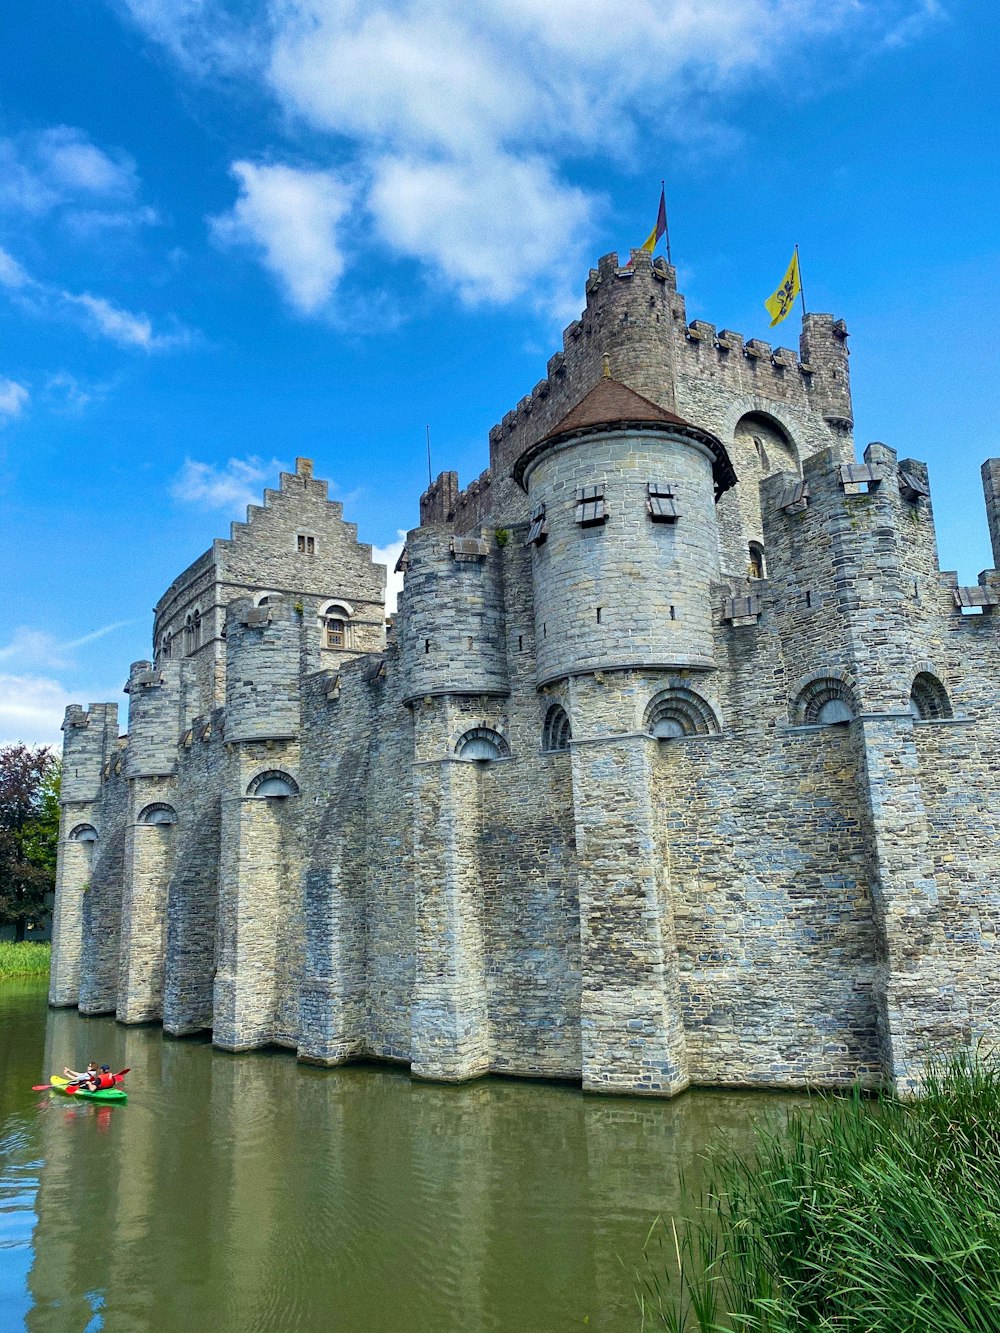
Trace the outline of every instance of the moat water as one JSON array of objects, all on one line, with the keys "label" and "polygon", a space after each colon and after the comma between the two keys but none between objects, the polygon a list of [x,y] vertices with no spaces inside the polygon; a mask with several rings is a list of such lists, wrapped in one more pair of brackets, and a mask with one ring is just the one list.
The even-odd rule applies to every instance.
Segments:
[{"label": "moat water", "polygon": [[[799,1099],[753,1094],[692,1091],[671,1102],[584,1096],[576,1086],[490,1079],[457,1088],[422,1084],[387,1066],[310,1069],[281,1051],[229,1056],[198,1040],[170,1040],[157,1027],[123,1028],[112,1020],[47,1009],[44,984],[0,983],[0,1329],[41,1333],[320,1333],[460,1333],[639,1329],[635,1291],[645,1237],[655,1216],[683,1212],[679,1172],[691,1190],[704,1178],[703,1154],[711,1142],[750,1147],[752,1119]],[[127,1106],[86,1105],[29,1089],[66,1065],[79,1069],[90,1058],[130,1069]]]}]

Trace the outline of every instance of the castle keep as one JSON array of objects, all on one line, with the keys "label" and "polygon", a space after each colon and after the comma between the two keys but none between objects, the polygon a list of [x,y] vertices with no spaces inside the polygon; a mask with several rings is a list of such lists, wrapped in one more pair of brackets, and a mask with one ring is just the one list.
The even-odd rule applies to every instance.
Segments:
[{"label": "castle keep", "polygon": [[[490,468],[464,490],[445,472],[425,493],[401,558],[406,588],[387,632],[384,574],[305,459],[168,588],[155,609],[152,658],[130,668],[127,737],[110,702],[66,710],[60,847],[50,1001],[183,1035],[206,1030],[228,1051],[278,1043],[321,1065],[371,1057],[407,1062],[416,1077],[458,1081],[491,1072],[580,1080],[586,1090],[671,1095],[689,1085],[917,1084],[927,1052],[1000,1035],[1000,852],[995,777],[1000,765],[1000,572],[988,570],[972,588],[939,571],[926,466],[875,442],[855,461],[845,324],[822,314],[805,316],[798,353],[687,318],[672,267],[635,250],[627,267],[609,254],[589,276],[584,316],[569,327],[545,377],[490,434]],[[1000,564],[1000,459],[982,469],[995,563]]]}]

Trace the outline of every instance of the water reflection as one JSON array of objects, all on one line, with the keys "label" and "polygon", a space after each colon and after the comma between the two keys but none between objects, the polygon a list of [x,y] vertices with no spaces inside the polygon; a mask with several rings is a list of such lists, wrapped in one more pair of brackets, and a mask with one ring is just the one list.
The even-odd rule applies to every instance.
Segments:
[{"label": "water reflection", "polygon": [[[15,1121],[26,1141],[0,1167],[4,1187],[25,1160],[40,1159],[34,1236],[19,1245],[33,1247],[25,1327],[33,1333],[219,1330],[370,1330],[415,1333],[486,1330],[634,1329],[637,1325],[631,1275],[652,1216],[675,1208],[678,1171],[697,1185],[700,1153],[710,1137],[747,1142],[749,1113],[784,1102],[764,1095],[693,1093],[671,1103],[584,1097],[575,1087],[492,1080],[457,1088],[412,1083],[404,1072],[362,1066],[329,1072],[300,1066],[285,1053],[228,1056],[201,1042],[166,1040],[158,1028],[132,1028],[39,1006],[32,1035],[22,1029],[18,1077],[26,1087],[43,1072],[93,1058],[131,1069],[127,1107],[96,1107],[28,1094],[17,1108],[5,1105],[4,1134]],[[0,1282],[15,1273],[0,1248]],[[0,990],[0,1032],[7,1020]]]}]

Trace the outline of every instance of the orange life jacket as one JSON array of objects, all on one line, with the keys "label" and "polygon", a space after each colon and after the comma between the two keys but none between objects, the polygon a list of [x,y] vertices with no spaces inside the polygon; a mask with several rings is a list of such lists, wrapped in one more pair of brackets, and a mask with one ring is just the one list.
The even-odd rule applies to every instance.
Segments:
[{"label": "orange life jacket", "polygon": [[104,1090],[114,1088],[116,1082],[115,1077],[112,1073],[102,1073],[97,1074],[98,1084],[98,1090]]}]

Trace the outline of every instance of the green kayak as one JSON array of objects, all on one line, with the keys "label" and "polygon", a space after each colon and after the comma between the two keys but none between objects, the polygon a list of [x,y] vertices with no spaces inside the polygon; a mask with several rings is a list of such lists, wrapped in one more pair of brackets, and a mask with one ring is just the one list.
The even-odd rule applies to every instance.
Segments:
[{"label": "green kayak", "polygon": [[108,1103],[127,1103],[127,1094],[120,1088],[92,1091],[73,1085],[64,1077],[53,1075],[50,1079],[50,1084],[53,1090],[68,1096],[85,1100]]}]

